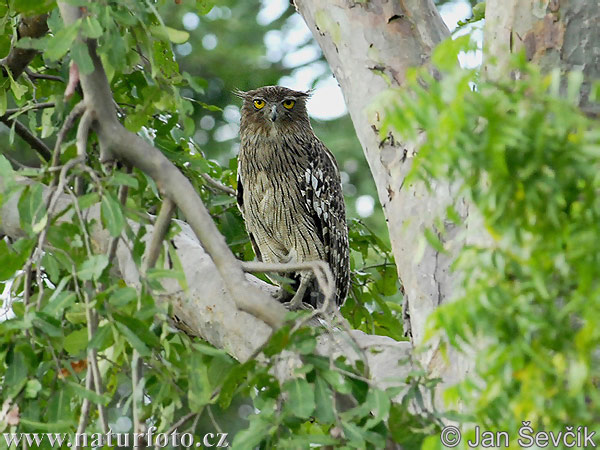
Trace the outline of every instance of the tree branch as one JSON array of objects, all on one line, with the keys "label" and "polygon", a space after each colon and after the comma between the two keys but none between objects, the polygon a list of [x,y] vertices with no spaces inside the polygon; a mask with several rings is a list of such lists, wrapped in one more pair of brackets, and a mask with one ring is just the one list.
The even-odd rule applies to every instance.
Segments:
[{"label": "tree branch", "polygon": [[[433,48],[450,35],[432,0],[370,0],[366,2],[348,2],[344,0],[296,0],[295,4],[322,50],[343,92],[354,126],[375,181],[379,199],[385,214],[398,273],[405,292],[403,306],[408,313],[405,330],[410,326],[414,345],[423,349],[414,356],[432,376],[441,377],[444,381],[437,386],[440,391],[459,380],[470,368],[469,356],[459,355],[452,347],[446,356],[436,337],[425,342],[427,318],[440,304],[450,300],[460,276],[450,269],[451,262],[468,237],[464,227],[449,225],[444,231],[443,244],[449,251],[444,255],[427,244],[423,252],[423,229],[433,226],[436,219],[445,216],[447,207],[452,204],[465,223],[472,222],[467,202],[461,200],[453,185],[432,180],[430,189],[423,183],[405,183],[406,176],[411,171],[413,158],[418,148],[418,142],[402,142],[390,137],[382,137],[379,131],[385,112],[377,101],[391,88],[402,88],[406,78],[407,68],[428,65]],[[414,255],[422,255],[417,261]]]},{"label": "tree branch", "polygon": [[229,195],[234,196],[236,195],[236,191],[232,188],[228,186],[225,185],[217,180],[216,180],[209,175],[204,172],[200,174],[203,179],[211,186]]},{"label": "tree branch", "polygon": [[[0,61],[0,65],[9,70],[15,80],[17,79],[40,51],[32,49],[25,49],[19,48],[13,45],[8,55]],[[48,27],[46,22],[47,18],[47,14],[42,15],[22,18],[18,28],[18,33],[19,39],[24,37],[39,38],[47,33]]]},{"label": "tree branch", "polygon": [[0,117],[0,122],[4,123],[7,127],[12,128],[14,125],[15,133],[18,135],[34,149],[45,161],[49,161],[52,157],[52,153],[48,146],[40,139],[31,133],[31,131],[17,120],[8,118],[11,114],[6,114],[1,116]]},{"label": "tree branch", "polygon": [[[97,54],[95,41],[87,41],[88,50],[94,64],[94,71],[88,75],[81,75],[81,85],[87,107],[93,111],[95,120],[93,126],[100,143],[101,157],[105,160],[114,155],[139,168],[153,178],[166,195],[172,199],[185,216],[198,238],[213,260],[218,271],[225,283],[226,289],[232,296],[240,309],[260,318],[274,328],[278,328],[283,324],[286,311],[282,305],[248,283],[238,261],[231,252],[204,205],[187,178],[157,149],[123,127],[117,119],[112,93],[101,61]],[[79,8],[63,2],[59,2],[59,7],[66,25],[74,23],[81,15]]]},{"label": "tree branch", "polygon": [[[180,230],[172,239],[174,248],[183,269],[188,288],[184,291],[178,281],[172,278],[160,279],[164,290],[155,294],[158,302],[169,302],[176,316],[184,318],[190,333],[203,338],[218,348],[224,349],[236,359],[243,363],[265,344],[271,333],[271,328],[251,314],[238,310],[215,264],[195,237],[189,225],[173,218]],[[382,388],[402,385],[412,366],[404,361],[409,360],[412,346],[408,341],[398,342],[385,336],[372,336],[356,330],[348,332],[336,330],[320,337],[317,349],[318,354],[336,357],[343,355],[350,361],[366,357],[371,378]],[[113,267],[128,286],[140,288],[140,275],[138,266],[130,250],[132,243],[123,238],[119,242]],[[20,223],[18,206],[19,196],[13,195],[6,199],[0,208],[0,233],[15,238],[24,236]],[[69,207],[71,200],[68,195],[55,192],[53,188],[44,187],[44,197],[52,195],[51,208],[59,216],[57,222],[78,220],[76,211]],[[106,251],[112,239],[108,231],[93,226],[89,238],[100,251]],[[248,274],[246,282],[269,298],[274,292],[274,287]],[[146,246],[154,233],[153,225],[141,225],[128,218],[128,225],[136,236],[141,226],[147,228],[144,239]],[[100,221],[100,205],[96,204],[80,213],[89,221]],[[32,184],[30,179],[18,177],[17,182],[24,184]],[[64,187],[65,175],[59,184]],[[0,176],[0,191],[4,182]]]}]

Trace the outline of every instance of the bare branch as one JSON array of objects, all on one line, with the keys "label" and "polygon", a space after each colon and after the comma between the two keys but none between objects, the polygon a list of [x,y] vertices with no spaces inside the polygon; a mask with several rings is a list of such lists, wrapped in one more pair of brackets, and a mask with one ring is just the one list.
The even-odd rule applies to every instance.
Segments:
[{"label": "bare branch", "polygon": [[41,79],[51,81],[64,82],[63,78],[59,76],[55,75],[46,74],[32,71],[30,68],[26,68],[25,71],[26,75],[32,80]]},{"label": "bare branch", "polygon": [[44,103],[36,103],[24,106],[25,107],[19,108],[7,109],[4,114],[9,117],[14,114],[22,114],[30,110],[34,110],[50,108],[56,107],[54,102],[46,102]]},{"label": "bare branch", "polygon": [[175,203],[168,197],[164,199],[159,213],[154,224],[154,229],[151,241],[149,243],[142,267],[142,273],[145,274],[149,268],[153,268],[160,254],[163,242],[168,230],[175,208]]},{"label": "bare branch", "polygon": [[[91,403],[88,398],[84,398],[82,404],[77,431],[77,435],[82,435],[85,431],[89,415]],[[86,377],[86,389],[91,390],[93,389],[93,374],[91,370],[88,370]],[[80,445],[75,447],[76,450],[81,449]]]},{"label": "bare branch", "polygon": [[225,185],[217,180],[216,180],[209,175],[205,173],[200,173],[201,177],[211,186],[229,195],[234,196],[236,195],[236,191],[232,188],[228,186]]},{"label": "bare branch", "polygon": [[[75,106],[65,119],[63,124],[61,128],[58,133],[52,156],[51,168],[54,168],[58,166],[60,158],[60,153],[61,147],[67,132],[71,129],[77,119],[82,115],[85,110],[85,103],[82,101]],[[55,177],[52,182],[52,186],[55,186],[58,182],[58,178]]]},{"label": "bare branch", "polygon": [[242,263],[242,270],[253,273],[260,272],[287,272],[307,270],[312,271],[325,298],[322,306],[315,311],[316,314],[321,314],[329,310],[330,301],[335,293],[335,281],[329,265],[322,261],[318,260],[316,261],[281,263],[266,263],[255,261]]}]

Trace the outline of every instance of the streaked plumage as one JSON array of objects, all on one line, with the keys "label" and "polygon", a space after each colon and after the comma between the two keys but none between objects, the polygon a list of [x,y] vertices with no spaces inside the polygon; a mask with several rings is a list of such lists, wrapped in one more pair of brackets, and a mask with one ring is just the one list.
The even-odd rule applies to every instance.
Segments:
[{"label": "streaked plumage", "polygon": [[[346,297],[349,285],[349,259],[348,234],[340,176],[334,157],[312,131],[305,104],[309,94],[278,86],[269,86],[246,92],[236,92],[243,100],[240,132],[241,142],[238,166],[238,185],[237,198],[257,259],[264,262],[280,263],[319,260],[329,263],[336,282],[336,304],[342,304]],[[302,302],[316,306],[322,302],[316,282],[310,279],[310,274],[303,273],[292,276],[296,281],[295,289],[300,289],[303,279],[308,287]]]}]

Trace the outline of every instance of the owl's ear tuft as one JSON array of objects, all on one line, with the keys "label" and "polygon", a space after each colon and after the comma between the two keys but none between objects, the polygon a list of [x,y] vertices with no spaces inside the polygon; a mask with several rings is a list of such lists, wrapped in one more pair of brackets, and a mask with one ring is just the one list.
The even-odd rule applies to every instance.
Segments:
[{"label": "owl's ear tuft", "polygon": [[248,93],[239,89],[236,88],[232,90],[232,93],[236,96],[242,99],[246,99]]},{"label": "owl's ear tuft", "polygon": [[316,89],[312,88],[306,91],[302,92],[303,96],[303,97],[310,98]]}]

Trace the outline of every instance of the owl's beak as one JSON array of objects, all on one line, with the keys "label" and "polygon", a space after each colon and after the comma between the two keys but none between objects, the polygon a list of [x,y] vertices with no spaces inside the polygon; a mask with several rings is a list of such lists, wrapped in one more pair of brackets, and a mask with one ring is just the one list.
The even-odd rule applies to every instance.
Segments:
[{"label": "owl's beak", "polygon": [[276,111],[277,106],[275,105],[274,104],[271,108],[270,114],[270,118],[272,122],[275,122],[277,118],[277,109]]}]

